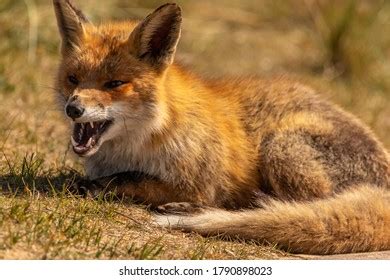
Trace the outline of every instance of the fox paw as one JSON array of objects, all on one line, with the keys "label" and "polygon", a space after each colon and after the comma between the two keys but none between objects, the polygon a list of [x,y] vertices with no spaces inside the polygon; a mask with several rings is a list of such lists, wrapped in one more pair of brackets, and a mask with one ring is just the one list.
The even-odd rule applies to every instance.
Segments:
[{"label": "fox paw", "polygon": [[156,210],[160,213],[165,214],[183,214],[200,212],[203,208],[201,205],[193,203],[185,202],[171,202],[173,203],[169,203],[158,206]]},{"label": "fox paw", "polygon": [[79,179],[70,186],[70,192],[74,194],[79,195],[85,198],[95,198],[99,197],[102,193],[104,193],[103,187],[96,181],[92,181],[87,179]]}]

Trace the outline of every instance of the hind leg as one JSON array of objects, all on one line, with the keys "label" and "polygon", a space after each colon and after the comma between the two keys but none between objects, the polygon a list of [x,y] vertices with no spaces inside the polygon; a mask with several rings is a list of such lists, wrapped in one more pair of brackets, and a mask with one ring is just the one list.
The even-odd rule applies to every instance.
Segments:
[{"label": "hind leg", "polygon": [[263,175],[263,184],[265,184],[270,188],[270,192],[278,198],[284,200],[309,200],[315,198],[323,198],[333,194],[334,187],[328,171],[320,153],[308,144],[303,136],[293,132],[283,133],[270,136],[263,140],[260,151],[261,159],[260,169]]}]

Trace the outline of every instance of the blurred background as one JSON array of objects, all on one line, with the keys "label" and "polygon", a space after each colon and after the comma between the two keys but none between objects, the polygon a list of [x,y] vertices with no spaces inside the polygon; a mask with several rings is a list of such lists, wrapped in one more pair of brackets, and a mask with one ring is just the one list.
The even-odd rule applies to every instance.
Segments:
[{"label": "blurred background", "polygon": [[[225,74],[234,75],[254,74],[264,76],[284,74],[291,76],[318,89],[320,93],[359,117],[374,130],[380,139],[390,148],[390,1],[382,0],[226,0],[186,0],[177,2],[182,6],[184,18],[182,38],[178,50],[178,57],[202,74],[216,76]],[[44,163],[45,169],[68,167],[79,169],[79,165],[67,152],[69,139],[62,117],[62,109],[55,106],[52,84],[59,56],[59,38],[51,0],[0,0],[0,169],[9,169],[20,160],[26,160],[26,154],[40,155],[40,164]],[[118,20],[133,18],[141,18],[166,1],[148,0],[108,0],[102,1],[80,0],[75,2],[96,24],[109,19]]]}]

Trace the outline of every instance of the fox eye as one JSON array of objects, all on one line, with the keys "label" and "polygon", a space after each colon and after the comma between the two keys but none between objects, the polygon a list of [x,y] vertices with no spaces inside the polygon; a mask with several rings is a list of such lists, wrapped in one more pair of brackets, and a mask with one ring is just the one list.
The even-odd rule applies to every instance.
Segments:
[{"label": "fox eye", "polygon": [[68,77],[68,81],[72,84],[74,85],[78,85],[79,82],[77,78],[73,75],[69,75]]},{"label": "fox eye", "polygon": [[113,81],[109,81],[104,84],[105,87],[109,89],[112,89],[120,86],[126,83],[124,81],[116,80],[111,80]]}]

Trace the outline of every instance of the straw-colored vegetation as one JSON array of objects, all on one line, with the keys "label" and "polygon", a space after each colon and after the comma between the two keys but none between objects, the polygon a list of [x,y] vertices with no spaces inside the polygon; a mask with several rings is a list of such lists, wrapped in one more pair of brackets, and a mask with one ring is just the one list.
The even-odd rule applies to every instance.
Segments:
[{"label": "straw-colored vegetation", "polygon": [[[59,56],[58,52],[59,38],[50,0],[1,0],[0,5],[0,185],[0,258],[32,259],[53,258],[78,259],[82,258],[189,259],[211,258],[224,259],[281,258],[291,256],[271,248],[237,241],[231,242],[201,237],[197,235],[158,229],[152,224],[147,207],[133,204],[129,201],[91,200],[73,197],[66,190],[76,174],[83,174],[82,164],[69,150],[69,138],[62,108],[56,108],[52,83]],[[276,0],[272,1],[236,0],[223,1],[211,0],[178,1],[184,10],[184,30],[177,57],[204,75],[238,75],[255,74],[264,76],[288,74],[318,89],[321,94],[355,114],[371,127],[389,149],[390,141],[390,2],[383,0],[338,1],[334,0]],[[110,19],[121,19],[142,17],[164,2],[151,0],[107,0],[103,1],[81,0],[78,3],[95,23]]]}]

